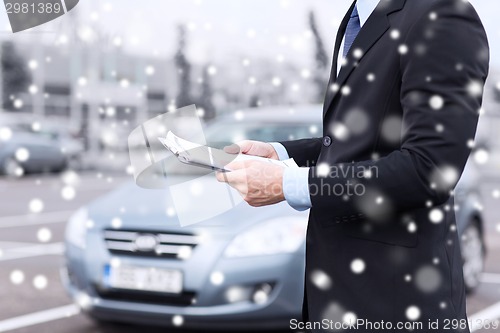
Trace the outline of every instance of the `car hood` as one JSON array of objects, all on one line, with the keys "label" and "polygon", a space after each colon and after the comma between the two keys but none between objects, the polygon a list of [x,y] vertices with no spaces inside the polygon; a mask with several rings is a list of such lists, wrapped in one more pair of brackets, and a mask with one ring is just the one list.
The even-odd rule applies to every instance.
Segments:
[{"label": "car hood", "polygon": [[[219,215],[196,224],[181,228],[178,217],[168,211],[174,206],[169,189],[160,190],[142,189],[133,182],[129,182],[95,201],[87,206],[90,219],[94,222],[95,226],[101,229],[113,228],[113,221],[118,219],[122,229],[127,230],[155,231],[192,232],[197,233],[201,232],[215,234],[232,236],[240,232],[244,229],[254,224],[270,219],[284,217],[298,217],[307,219],[308,212],[298,212],[293,209],[285,202],[271,206],[255,208],[250,206],[244,201],[233,208]],[[176,181],[181,181],[180,177]]]}]

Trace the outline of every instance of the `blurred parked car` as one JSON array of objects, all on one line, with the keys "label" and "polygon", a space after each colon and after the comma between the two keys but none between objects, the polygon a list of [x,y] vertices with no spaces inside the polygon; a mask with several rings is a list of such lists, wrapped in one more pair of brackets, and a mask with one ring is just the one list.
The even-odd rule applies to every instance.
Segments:
[{"label": "blurred parked car", "polygon": [[[195,327],[206,329],[259,329],[288,328],[290,318],[300,318],[302,300],[307,212],[297,212],[284,203],[257,209],[243,203],[221,215],[183,229],[170,209],[173,200],[168,190],[144,190],[130,183],[78,210],[70,219],[66,231],[66,265],[62,270],[62,278],[69,294],[91,317],[99,321],[125,322]],[[232,116],[226,116],[214,123],[205,132],[208,142],[234,142],[245,138],[267,141],[287,140],[321,135],[322,108],[318,106],[297,107],[293,113],[287,108],[268,108],[244,112],[244,122]],[[457,191],[457,210],[458,232],[463,236],[464,267],[468,289],[472,290],[478,283],[484,255],[481,212],[472,169],[468,168]],[[178,175],[180,181],[188,175]]]},{"label": "blurred parked car", "polygon": [[0,141],[0,173],[12,176],[20,176],[25,173],[42,172],[58,172],[63,170],[67,167],[78,169],[81,164],[82,155],[84,151],[84,147],[81,141],[72,134],[68,127],[54,120],[40,119],[30,114],[7,114],[3,113],[0,118],[1,122],[3,128],[7,128],[10,134],[9,139]]},{"label": "blurred parked car", "polygon": [[21,176],[26,173],[43,172],[58,172],[64,170],[67,165],[67,159],[66,155],[62,153],[61,149],[58,144],[51,139],[42,136],[38,134],[22,132],[15,132],[9,140],[5,141],[0,141],[0,173],[10,176]]},{"label": "blurred parked car", "polygon": [[82,164],[82,157],[85,150],[84,145],[81,139],[74,134],[63,125],[50,122],[46,122],[41,125],[39,130],[34,132],[47,137],[57,142],[60,148],[62,153],[66,156],[67,162],[68,167],[72,169],[80,169]]}]

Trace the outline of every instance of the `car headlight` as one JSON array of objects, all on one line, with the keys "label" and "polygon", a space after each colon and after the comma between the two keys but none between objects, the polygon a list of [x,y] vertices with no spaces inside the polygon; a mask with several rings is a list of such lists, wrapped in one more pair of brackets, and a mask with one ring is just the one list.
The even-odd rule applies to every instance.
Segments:
[{"label": "car headlight", "polygon": [[241,257],[252,256],[269,255],[281,253],[291,253],[296,251],[303,243],[305,239],[307,223],[307,218],[303,217],[286,217],[284,218],[277,218],[266,221],[253,226],[235,237],[228,246],[225,251],[225,257]]},{"label": "car headlight", "polygon": [[65,237],[68,242],[73,245],[79,248],[83,249],[85,248],[87,227],[88,216],[88,212],[86,208],[81,208],[71,216],[69,220],[66,228]]}]

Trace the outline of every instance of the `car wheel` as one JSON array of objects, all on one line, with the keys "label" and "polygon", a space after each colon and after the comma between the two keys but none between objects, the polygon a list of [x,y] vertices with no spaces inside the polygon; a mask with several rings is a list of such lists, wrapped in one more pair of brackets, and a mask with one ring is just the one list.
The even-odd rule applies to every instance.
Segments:
[{"label": "car wheel", "polygon": [[480,278],[484,268],[485,252],[485,248],[482,235],[477,221],[472,221],[465,229],[462,236],[461,246],[463,263],[463,269],[466,291],[469,293],[473,292],[478,286],[480,282]]},{"label": "car wheel", "polygon": [[82,161],[83,163],[81,156],[75,156],[77,155],[68,157],[67,164],[67,168],[71,169],[72,170],[82,170]]},{"label": "car wheel", "polygon": [[24,172],[22,167],[20,163],[13,157],[7,157],[4,161],[2,166],[2,170],[5,175],[11,177],[18,177],[22,176]]}]

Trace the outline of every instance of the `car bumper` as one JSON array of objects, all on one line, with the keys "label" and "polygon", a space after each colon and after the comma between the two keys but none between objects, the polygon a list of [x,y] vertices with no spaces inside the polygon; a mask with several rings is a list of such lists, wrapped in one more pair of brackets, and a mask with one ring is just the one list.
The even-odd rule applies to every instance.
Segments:
[{"label": "car bumper", "polygon": [[[66,255],[67,265],[61,272],[63,282],[70,296],[83,310],[94,318],[109,321],[168,326],[178,326],[181,317],[182,327],[190,328],[246,330],[251,329],[271,329],[288,328],[291,319],[300,318],[302,302],[304,256],[301,251],[293,254],[284,254],[259,258],[236,259],[241,264],[235,265],[235,259],[217,261],[215,270],[224,273],[224,282],[216,286],[204,284],[201,288],[194,290],[198,303],[191,305],[152,304],[146,301],[131,301],[125,297],[121,299],[109,299],[95,282],[95,277],[89,272],[83,252],[68,245]],[[266,301],[257,303],[247,300],[232,303],[224,302],[223,293],[232,286],[253,284],[257,285],[262,282],[273,282],[273,289]],[[138,263],[142,260],[135,259]],[[191,272],[185,271],[185,275]]]}]

